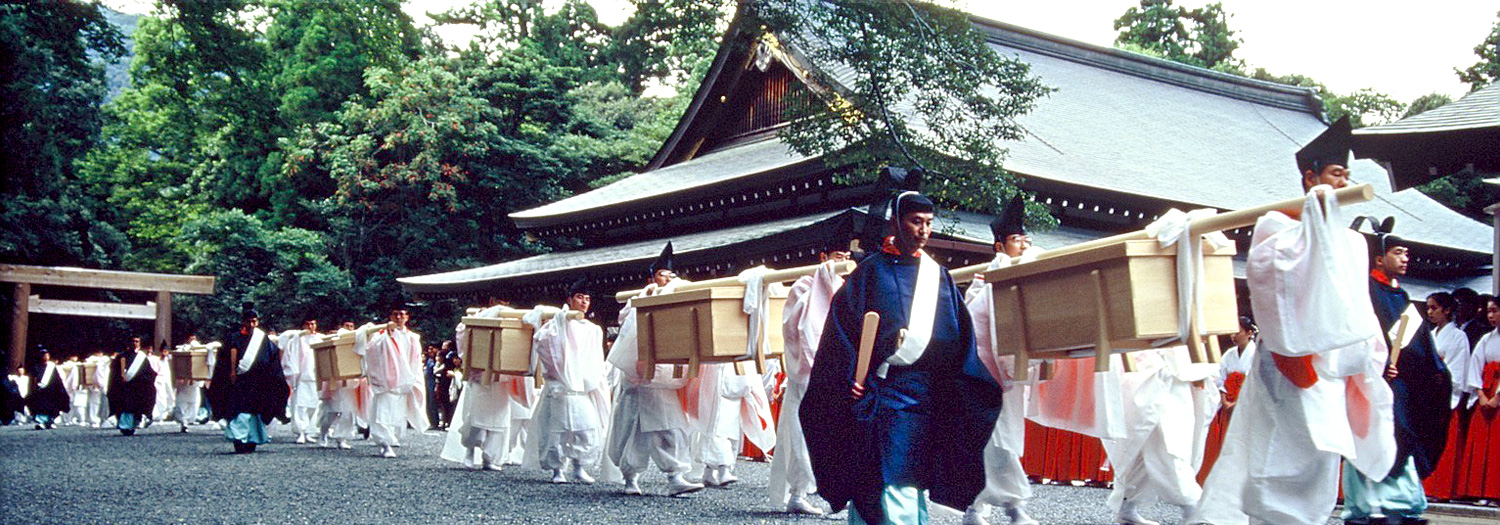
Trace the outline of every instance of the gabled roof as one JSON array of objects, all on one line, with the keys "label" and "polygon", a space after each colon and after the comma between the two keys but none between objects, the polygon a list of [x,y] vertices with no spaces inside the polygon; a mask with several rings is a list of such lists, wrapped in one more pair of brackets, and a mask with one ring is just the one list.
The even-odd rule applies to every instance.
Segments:
[{"label": "gabled roof", "polygon": [[1470,93],[1452,103],[1388,124],[1355,130],[1353,148],[1356,157],[1376,159],[1388,168],[1392,185],[1398,190],[1416,186],[1467,169],[1473,169],[1485,174],[1500,173],[1500,83]]}]

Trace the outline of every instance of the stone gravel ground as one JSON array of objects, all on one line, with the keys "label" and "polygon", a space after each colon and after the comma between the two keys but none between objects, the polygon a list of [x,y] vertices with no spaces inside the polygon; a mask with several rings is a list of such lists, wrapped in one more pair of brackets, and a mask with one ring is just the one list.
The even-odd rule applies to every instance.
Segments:
[{"label": "stone gravel ground", "polygon": [[[183,435],[175,423],[162,423],[125,438],[115,430],[67,427],[39,432],[28,425],[0,427],[0,523],[386,523],[711,524],[826,524],[846,522],[845,516],[801,517],[782,513],[765,502],[769,464],[742,460],[735,470],[741,482],[680,497],[622,495],[619,484],[555,485],[543,471],[508,467],[502,472],[468,470],[437,457],[445,435],[439,432],[411,434],[397,459],[380,458],[372,441],[356,441],[353,451],[294,444],[290,428],[272,425],[273,441],[252,454],[236,456],[222,434],[200,425]],[[1107,489],[1035,484],[1036,496],[1029,509],[1040,522],[1051,524],[1111,524],[1105,504]],[[1143,514],[1166,524],[1178,522],[1176,508],[1158,504]],[[659,494],[665,490],[665,477],[654,471],[642,477],[645,491]],[[933,524],[959,524],[959,517],[938,515]],[[1004,523],[997,510],[991,522]]]}]

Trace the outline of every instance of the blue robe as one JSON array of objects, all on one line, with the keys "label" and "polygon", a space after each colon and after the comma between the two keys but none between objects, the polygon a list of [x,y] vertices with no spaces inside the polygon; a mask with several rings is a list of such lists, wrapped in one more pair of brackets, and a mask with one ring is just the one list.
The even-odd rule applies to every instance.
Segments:
[{"label": "blue robe", "polygon": [[[931,340],[921,358],[909,366],[892,366],[885,378],[876,377],[875,368],[894,353],[897,334],[906,324],[918,272],[917,258],[878,252],[864,259],[834,296],[800,414],[819,492],[837,512],[851,502],[866,521],[881,522],[880,494],[885,485],[915,486],[929,491],[930,500],[957,509],[967,508],[984,487],[983,451],[1001,406],[1001,389],[977,357],[972,322],[948,271],[942,270]],[[881,315],[864,396],[857,401],[850,398],[863,316],[869,310]]]}]

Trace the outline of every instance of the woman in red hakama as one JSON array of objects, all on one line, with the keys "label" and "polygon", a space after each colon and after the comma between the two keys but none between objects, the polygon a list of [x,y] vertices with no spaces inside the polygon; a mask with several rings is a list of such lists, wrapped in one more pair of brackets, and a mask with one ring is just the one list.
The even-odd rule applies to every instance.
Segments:
[{"label": "woman in red hakama", "polygon": [[[1467,439],[1465,443],[1459,489],[1463,496],[1494,501],[1500,499],[1500,391],[1500,341],[1500,331],[1492,331],[1485,334],[1474,348],[1470,364],[1471,370],[1480,370],[1477,400],[1470,416]],[[1495,298],[1489,298],[1486,305],[1487,317],[1493,327],[1500,323],[1500,305]]]}]

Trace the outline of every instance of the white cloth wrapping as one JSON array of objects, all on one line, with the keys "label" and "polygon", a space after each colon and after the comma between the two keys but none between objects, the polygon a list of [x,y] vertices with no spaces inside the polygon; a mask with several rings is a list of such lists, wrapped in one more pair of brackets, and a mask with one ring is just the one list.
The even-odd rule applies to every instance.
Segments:
[{"label": "white cloth wrapping", "polygon": [[1248,375],[1251,363],[1256,353],[1257,343],[1253,340],[1246,343],[1244,350],[1234,346],[1222,354],[1218,370],[1214,377],[1215,384],[1221,393],[1226,393],[1226,381],[1231,374],[1238,373],[1244,375]]},{"label": "white cloth wrapping", "polygon": [[837,274],[832,263],[825,263],[812,275],[799,278],[790,289],[783,312],[782,329],[784,345],[783,356],[786,377],[780,417],[777,428],[777,447],[772,457],[768,488],[769,502],[777,507],[786,505],[791,497],[806,495],[816,492],[816,482],[812,470],[799,414],[801,402],[806,393],[817,349],[831,305],[833,296],[843,284],[844,278]]},{"label": "white cloth wrapping", "polygon": [[[1218,213],[1213,209],[1199,209],[1184,213],[1174,208],[1165,213],[1157,220],[1147,225],[1144,229],[1149,235],[1156,239],[1162,248],[1178,245],[1178,252],[1176,257],[1179,337],[1184,340],[1188,338],[1191,315],[1202,319],[1201,306],[1201,289],[1198,285],[1198,276],[1203,275],[1203,263],[1200,242],[1192,235],[1191,228],[1192,221],[1210,217]],[[1211,232],[1200,237],[1218,248],[1226,248],[1232,245],[1231,241],[1220,232]]]},{"label": "white cloth wrapping", "polygon": [[[1307,195],[1300,223],[1274,212],[1260,218],[1252,238],[1247,273],[1255,317],[1260,321],[1262,338],[1229,427],[1221,454],[1204,487],[1203,495],[1188,522],[1227,525],[1249,523],[1320,524],[1326,522],[1335,502],[1340,455],[1365,474],[1382,478],[1394,462],[1395,450],[1391,393],[1382,377],[1386,351],[1367,291],[1368,258],[1360,236],[1344,228],[1331,190],[1320,200],[1315,190]],[[1311,379],[1302,372],[1282,372],[1278,360],[1299,371],[1302,363],[1286,357],[1310,356]],[[1294,373],[1308,388],[1298,387],[1286,373]]]}]

